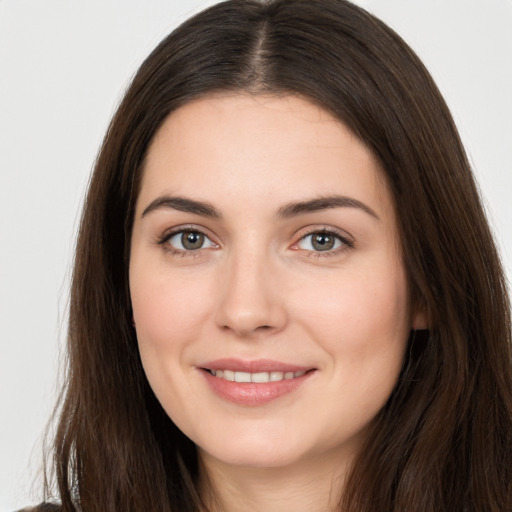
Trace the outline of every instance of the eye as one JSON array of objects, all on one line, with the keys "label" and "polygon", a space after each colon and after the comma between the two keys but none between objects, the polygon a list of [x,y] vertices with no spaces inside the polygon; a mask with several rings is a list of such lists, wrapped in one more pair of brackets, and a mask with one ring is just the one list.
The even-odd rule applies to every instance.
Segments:
[{"label": "eye", "polygon": [[165,242],[170,245],[174,249],[180,251],[193,251],[216,246],[203,232],[192,230],[183,230],[178,232],[173,233]]},{"label": "eye", "polygon": [[304,250],[318,252],[334,251],[344,246],[351,246],[350,242],[339,235],[335,233],[327,231],[318,231],[309,234],[301,238],[297,245],[298,248]]}]

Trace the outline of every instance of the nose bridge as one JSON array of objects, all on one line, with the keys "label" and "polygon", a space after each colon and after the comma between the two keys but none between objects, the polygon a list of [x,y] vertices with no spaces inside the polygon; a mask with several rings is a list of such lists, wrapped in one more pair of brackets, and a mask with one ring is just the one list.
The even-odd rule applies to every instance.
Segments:
[{"label": "nose bridge", "polygon": [[242,244],[232,248],[226,260],[220,289],[217,319],[219,327],[230,330],[241,336],[249,336],[257,332],[281,330],[286,320],[286,316],[276,287],[277,271],[272,255],[268,249],[258,244]]}]

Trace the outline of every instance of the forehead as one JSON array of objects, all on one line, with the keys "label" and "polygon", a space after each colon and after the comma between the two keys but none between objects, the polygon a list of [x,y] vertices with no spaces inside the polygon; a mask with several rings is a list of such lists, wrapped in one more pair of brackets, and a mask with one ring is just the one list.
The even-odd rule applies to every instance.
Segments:
[{"label": "forehead", "polygon": [[275,96],[240,94],[227,94],[206,97],[189,103],[172,113],[165,121],[154,137],[145,162],[140,197],[141,202],[150,200],[160,193],[193,195],[198,198],[230,203],[235,199],[244,198],[246,205],[261,206],[263,197],[266,204],[271,199],[283,202],[314,196],[330,195],[334,193],[349,195],[364,201],[390,203],[390,197],[378,163],[372,152],[339,121],[326,111],[311,102],[296,96]]}]

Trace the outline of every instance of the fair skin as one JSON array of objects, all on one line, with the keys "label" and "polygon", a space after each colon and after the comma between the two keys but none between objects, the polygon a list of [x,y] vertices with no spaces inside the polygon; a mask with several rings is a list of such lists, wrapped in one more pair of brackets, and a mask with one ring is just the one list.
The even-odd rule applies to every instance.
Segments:
[{"label": "fair skin", "polygon": [[378,164],[369,150],[331,115],[302,98],[227,94],[206,97],[188,104],[171,114],[156,134],[146,160],[133,228],[130,267],[130,289],[141,358],[149,381],[159,401],[175,423],[198,447],[202,479],[214,489],[219,511],[334,511],[346,473],[374,418],[386,402],[398,378],[410,329],[420,320],[410,310],[393,204]]}]

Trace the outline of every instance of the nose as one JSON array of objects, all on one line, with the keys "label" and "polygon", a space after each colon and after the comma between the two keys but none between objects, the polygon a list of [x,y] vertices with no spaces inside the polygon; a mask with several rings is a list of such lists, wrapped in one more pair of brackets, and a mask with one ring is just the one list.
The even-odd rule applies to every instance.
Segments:
[{"label": "nose", "polygon": [[242,338],[251,338],[265,333],[270,334],[276,333],[282,330],[286,324],[287,318],[284,298],[278,285],[277,270],[268,257],[263,252],[255,251],[243,251],[238,254],[233,254],[225,263],[226,269],[222,274],[222,282],[220,286],[219,301],[216,316],[216,322],[219,328],[233,333]]}]

